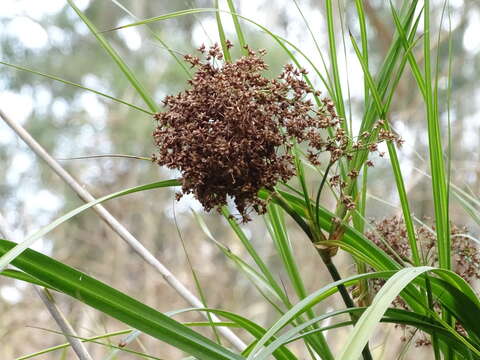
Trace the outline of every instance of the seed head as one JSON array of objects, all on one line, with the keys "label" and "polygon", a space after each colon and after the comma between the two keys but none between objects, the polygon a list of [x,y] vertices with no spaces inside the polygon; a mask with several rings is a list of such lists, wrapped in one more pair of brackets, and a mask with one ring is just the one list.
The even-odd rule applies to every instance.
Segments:
[{"label": "seed head", "polygon": [[[222,63],[223,55],[217,43],[208,49],[203,46],[198,49],[205,60],[188,54],[184,59],[196,70],[187,90],[164,99],[166,111],[154,115],[157,125],[152,136],[159,152],[153,156],[157,164],[180,170],[182,177],[182,194],[193,193],[207,211],[220,208],[227,203],[227,197],[232,198],[244,221],[249,221],[248,211],[252,208],[258,213],[265,213],[265,203],[256,195],[261,188],[272,190],[278,181],[288,181],[294,174],[293,160],[290,151],[294,140],[299,143],[305,142],[310,149],[309,158],[316,163],[321,151],[329,149],[342,152],[342,145],[335,141],[326,141],[320,134],[321,129],[338,126],[339,122],[331,99],[323,99],[323,109],[315,109],[308,97],[314,92],[302,78],[306,71],[296,69],[288,63],[277,79],[271,80],[261,74],[268,68],[262,57],[265,51],[258,53],[247,47],[248,55],[232,63]],[[336,133],[337,138],[344,136],[341,131]]]},{"label": "seed head", "polygon": [[[452,270],[460,276],[466,281],[471,284],[476,280],[480,279],[480,252],[469,237],[467,228],[451,224],[451,228]],[[391,256],[395,255],[408,262],[412,262],[411,258],[412,256],[408,240],[407,230],[403,219],[396,217],[391,217],[381,221],[373,222],[375,231],[367,232],[366,235],[369,239]],[[426,226],[416,226],[416,236],[420,251],[424,264],[429,266],[438,267],[438,256],[436,246],[437,240],[434,232]],[[423,333],[418,336],[415,342],[417,346],[427,345],[431,343]],[[374,293],[378,292],[385,282],[384,280],[372,280],[371,287]],[[398,308],[409,309],[404,300],[399,297],[393,301],[394,306]],[[457,329],[461,334],[464,330],[460,324],[456,324]],[[409,331],[411,337],[416,333],[413,331]],[[438,305],[436,310],[440,311]],[[386,241],[389,246],[385,246]]]}]

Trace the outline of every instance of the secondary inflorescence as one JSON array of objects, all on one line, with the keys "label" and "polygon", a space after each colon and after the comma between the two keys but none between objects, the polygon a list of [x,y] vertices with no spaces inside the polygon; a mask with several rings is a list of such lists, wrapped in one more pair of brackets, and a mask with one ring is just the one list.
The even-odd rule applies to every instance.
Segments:
[{"label": "secondary inflorescence", "polygon": [[[477,247],[469,236],[469,232],[466,227],[451,224],[451,244],[452,270],[460,276],[467,282],[473,286],[474,281],[480,279],[480,253]],[[408,241],[406,226],[403,219],[396,216],[373,222],[374,231],[366,232],[366,236],[373,242],[391,256],[395,258],[399,258],[407,263],[412,263],[412,253]],[[422,258],[424,264],[429,266],[438,267],[438,255],[436,246],[437,242],[434,225],[430,228],[425,225],[416,226],[416,238]],[[384,280],[376,279],[371,281],[371,289],[374,294],[378,292],[385,282]],[[415,342],[417,346],[430,344],[430,341],[423,333],[416,337]],[[408,306],[403,299],[397,297],[392,304],[396,307],[408,310]],[[462,326],[457,325],[457,330],[463,332]],[[416,332],[407,328],[411,336]],[[404,336],[405,341],[408,336]]]}]

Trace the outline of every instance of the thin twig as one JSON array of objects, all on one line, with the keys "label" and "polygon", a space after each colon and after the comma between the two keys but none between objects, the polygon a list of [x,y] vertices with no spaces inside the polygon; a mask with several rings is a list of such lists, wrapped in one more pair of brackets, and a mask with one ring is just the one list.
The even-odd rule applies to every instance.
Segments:
[{"label": "thin twig", "polygon": [[76,354],[79,360],[93,360],[87,351],[83,343],[79,339],[74,330],[70,325],[58,308],[52,295],[48,291],[47,289],[42,289],[36,286],[34,288],[37,293],[42,300],[69,343]]},{"label": "thin twig", "polygon": [[148,161],[152,161],[152,157],[145,157],[132,155],[116,154],[96,154],[92,155],[89,155],[73,157],[65,158],[57,158],[56,161],[79,160],[87,159],[102,158],[124,158],[142,160]]},{"label": "thin twig", "polygon": [[[76,337],[68,336],[70,335],[77,336],[73,328],[66,319],[56,305],[50,294],[48,294],[46,289],[42,289],[38,286],[33,286],[35,290],[45,305],[66,338],[72,347],[79,360],[93,360],[83,343]],[[0,212],[0,234],[11,241],[18,242],[15,235],[5,219]]]},{"label": "thin twig", "polygon": [[[97,205],[92,208],[109,227],[121,237],[133,250],[158,271],[169,285],[183,298],[192,306],[198,308],[203,308],[202,302],[192,293],[157,259],[114,217],[101,205]],[[0,116],[5,122],[31,149],[34,153],[47,163],[47,164],[84,202],[90,202],[96,199],[70,175],[22,126],[7,116],[0,109]],[[242,351],[246,348],[246,344],[228,328],[220,327],[218,330],[237,350]],[[220,321],[213,313],[211,317],[215,322]],[[206,314],[201,314],[207,318]]]}]

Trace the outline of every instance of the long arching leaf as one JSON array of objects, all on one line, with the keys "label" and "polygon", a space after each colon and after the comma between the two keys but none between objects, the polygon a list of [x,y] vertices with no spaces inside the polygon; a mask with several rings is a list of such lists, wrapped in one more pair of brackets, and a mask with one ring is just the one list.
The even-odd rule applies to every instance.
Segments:
[{"label": "long arching leaf", "polygon": [[82,212],[96,205],[108,200],[136,192],[159,188],[176,186],[180,185],[179,181],[175,179],[171,180],[167,180],[134,187],[111,194],[100,198],[94,201],[85,204],[73,210],[57,219],[51,223],[27,237],[24,241],[18,244],[9,251],[0,257],[0,271],[4,270],[8,264],[29,247],[37,240],[48,233],[61,224]]},{"label": "long arching leaf", "polygon": [[[85,274],[44,255],[27,248],[21,255],[14,259],[12,264],[26,273],[56,289],[143,332],[178,348],[201,359],[222,360],[241,360],[242,356],[234,353],[199,334],[182,324],[117,290]],[[15,243],[5,240],[0,240],[0,254],[5,254],[15,247]]]}]

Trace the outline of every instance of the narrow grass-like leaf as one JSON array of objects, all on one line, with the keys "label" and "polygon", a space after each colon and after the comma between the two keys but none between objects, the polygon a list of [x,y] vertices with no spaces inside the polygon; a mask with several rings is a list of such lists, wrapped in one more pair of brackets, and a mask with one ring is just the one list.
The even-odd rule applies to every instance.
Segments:
[{"label": "narrow grass-like leaf", "polygon": [[466,213],[470,216],[470,218],[480,226],[480,215],[478,211],[475,207],[471,205],[471,203],[461,196],[458,192],[454,191],[452,191],[452,192],[457,200],[463,208]]},{"label": "narrow grass-like leaf", "polygon": [[243,55],[248,55],[248,52],[246,48],[245,48],[247,44],[246,41],[242,28],[239,21],[239,17],[235,8],[235,4],[234,4],[233,0],[226,0],[229,8],[234,25],[238,40],[240,44],[242,51]]},{"label": "narrow grass-like leaf", "polygon": [[[362,2],[361,0],[355,0],[355,4],[357,12],[358,20],[360,26],[360,30],[362,47],[362,57],[368,69],[369,62],[368,41],[366,22],[365,15]],[[366,79],[364,77],[364,102],[365,110],[367,109],[367,105],[369,92],[369,87]]]},{"label": "narrow grass-like leaf", "polygon": [[143,157],[134,155],[120,154],[94,154],[92,155],[78,156],[74,157],[62,158],[57,158],[56,160],[60,161],[71,160],[83,160],[87,159],[106,158],[122,158],[140,160],[152,162],[152,158],[150,157]]},{"label": "narrow grass-like leaf", "polygon": [[[383,98],[387,92],[389,85],[391,82],[393,72],[397,63],[400,58],[400,51],[402,47],[402,42],[399,36],[395,35],[388,52],[376,77],[376,82],[379,94]],[[360,134],[364,131],[370,131],[378,115],[376,110],[376,106],[373,101],[370,101],[362,119],[360,130]],[[418,0],[413,0],[402,20],[402,25],[405,32],[407,32],[413,21]],[[355,164],[355,168],[358,168],[358,165],[363,163],[363,159]],[[407,6],[407,2],[404,2],[404,6]],[[395,89],[393,88],[389,91],[393,92]]]},{"label": "narrow grass-like leaf", "polygon": [[391,303],[410,282],[418,276],[432,269],[431,267],[416,267],[403,269],[398,272],[389,279],[374,298],[372,303],[362,315],[355,326],[342,350],[338,358],[340,360],[346,360],[357,359],[361,354],[362,350],[372,336],[377,325]]},{"label": "narrow grass-like leaf", "polygon": [[342,284],[346,286],[350,286],[358,282],[358,280],[379,277],[387,277],[392,276],[395,272],[389,271],[391,272],[384,272],[364,274],[357,275],[338,281],[330,283],[318,290],[308,296],[295,305],[287,312],[274,324],[270,328],[255,346],[251,353],[246,360],[255,360],[258,353],[268,341],[270,341],[275,334],[293,321],[295,318],[304,313],[323,300],[337,292],[337,287]]},{"label": "narrow grass-like leaf", "polygon": [[[447,155],[447,196],[448,209],[450,205],[451,183],[452,156],[451,117],[451,103],[452,81],[452,74],[453,56],[452,49],[453,45],[452,38],[453,40],[451,22],[451,17],[450,6],[447,11],[448,11],[449,30],[448,35],[448,64],[447,87],[447,94],[446,98],[447,108],[447,144],[448,146],[446,155]],[[439,47],[440,41],[440,31],[439,33],[438,44],[437,48]],[[448,2],[448,1],[445,1],[444,6],[444,12]],[[438,56],[440,56],[440,51],[438,51]],[[438,78],[438,72],[437,75]]]},{"label": "narrow grass-like leaf", "polygon": [[[225,61],[228,63],[232,63],[232,59],[229,48],[227,45],[225,32],[223,26],[221,18],[221,14],[220,11],[215,12],[217,27],[222,48]],[[219,3],[218,0],[215,0],[215,6],[217,10],[219,10]]]},{"label": "narrow grass-like leaf", "polygon": [[269,344],[256,355],[255,359],[258,360],[268,359],[272,352],[274,352],[278,347],[286,344],[292,341],[292,339],[300,334],[303,334],[296,339],[315,333],[319,332],[323,329],[317,327],[313,330],[306,332],[304,330],[317,324],[317,323],[335,316],[344,314],[349,313],[353,313],[352,309],[346,309],[338,311],[332,312],[321,315],[301,324],[290,329],[281,334],[277,339],[273,341]]},{"label": "narrow grass-like leaf", "polygon": [[393,5],[390,0],[390,4],[392,15],[396,28],[405,51],[405,55],[407,58],[418,87],[423,97],[425,97],[426,93],[425,84],[425,80],[417,63],[412,52],[413,48],[413,39],[408,40],[404,30],[401,24],[399,16]]},{"label": "narrow grass-like leaf", "polygon": [[8,264],[40,238],[48,233],[61,224],[82,212],[98,204],[111,199],[133,193],[153,189],[166,187],[179,186],[180,184],[178,180],[174,179],[175,180],[167,180],[134,187],[107,195],[96,200],[85,204],[67,213],[41,229],[30,235],[23,241],[17,245],[7,253],[0,257],[0,271],[5,269]]},{"label": "narrow grass-like leaf", "polygon": [[[480,201],[474,196],[463,190],[458,186],[450,182],[450,188],[451,186],[453,196],[458,200],[464,209],[477,224],[480,224],[480,213],[478,209],[480,206]],[[414,169],[427,178],[431,178],[431,176],[420,169],[416,168]]]},{"label": "narrow grass-like leaf", "polygon": [[[335,93],[331,94],[334,98],[335,103],[338,113],[341,118],[346,119],[346,116],[340,76],[337,59],[335,35],[336,33],[334,26],[334,18],[333,11],[332,0],[326,0],[325,3],[326,8],[327,28],[329,43],[329,47],[330,63],[332,67],[333,78]],[[347,122],[344,121],[342,126],[347,127]],[[348,128],[346,128],[347,134],[349,133]]]},{"label": "narrow grass-like leaf", "polygon": [[[355,4],[360,28],[362,51],[362,58],[367,68],[369,65],[369,61],[368,42],[366,21],[362,1],[360,0],[355,0]],[[365,217],[367,195],[368,171],[368,166],[364,165],[362,173],[362,183],[360,187],[360,196],[354,196],[354,199],[358,198],[357,202],[360,215]],[[352,218],[355,228],[361,232],[364,230],[364,221],[355,212]],[[364,76],[364,111],[366,111],[368,107],[369,97],[369,86],[366,78]],[[359,271],[364,272],[364,263],[358,263]],[[365,283],[360,286],[363,288],[362,292],[366,292],[368,284]]]},{"label": "narrow grass-like leaf", "polygon": [[[412,326],[429,334],[433,333],[437,333],[442,341],[447,344],[460,354],[465,354],[467,350],[465,346],[465,342],[457,332],[442,327],[440,323],[434,321],[430,318],[419,314],[399,309],[387,309],[385,315],[381,318],[380,322],[399,324]],[[367,308],[354,308],[336,311],[324,314],[282,333],[277,339],[261,350],[256,358],[258,360],[263,359],[267,359],[272,352],[280,346],[290,343],[316,332],[324,331],[341,327],[352,325],[352,321],[341,322],[331,326],[323,327],[308,331],[304,330],[316,322],[320,322],[340,315],[349,314],[359,318]]]},{"label": "narrow grass-like leaf", "polygon": [[136,26],[148,24],[153,23],[159,21],[170,19],[186,15],[191,15],[199,13],[211,12],[215,12],[219,11],[215,8],[194,8],[192,9],[182,10],[174,12],[169,13],[164,15],[154,17],[138,21],[128,24],[123,25],[110,29],[103,31],[103,33],[118,30]]},{"label": "narrow grass-like leaf", "polygon": [[[407,61],[409,61],[408,53],[414,48],[416,43],[420,39],[416,39],[416,35],[417,31],[422,15],[422,10],[418,15],[414,23],[410,32],[409,40],[407,41],[412,45],[407,49],[405,50],[405,54],[399,64],[398,69],[392,82],[390,93],[386,97],[387,99],[385,103],[385,108],[387,112],[390,107],[395,93],[394,89],[395,90],[399,82],[402,77]],[[400,21],[398,26],[401,26]],[[403,28],[400,32],[398,33],[403,32]]]},{"label": "narrow grass-like leaf", "polygon": [[49,289],[49,285],[29,275],[24,272],[16,270],[10,269],[6,269],[0,272],[0,276],[4,276],[12,279],[24,281],[33,284],[41,286]]},{"label": "narrow grass-like leaf", "polygon": [[299,151],[298,144],[295,144],[293,150],[294,160],[296,171],[296,176],[302,188],[302,192],[304,199],[304,203],[306,207],[308,214],[308,218],[309,222],[313,222],[315,218],[314,216],[313,207],[310,201],[309,192],[307,185],[307,183],[303,165]]},{"label": "narrow grass-like leaf", "polygon": [[[259,28],[275,40],[275,41],[286,53],[298,68],[301,67],[298,60],[285,44],[291,47],[306,59],[310,64],[326,87],[330,94],[332,93],[328,83],[313,62],[297,47],[292,43],[285,39],[275,34],[264,26],[247,17],[238,14],[234,14],[238,17],[254,25]],[[211,12],[224,12],[230,14],[232,12],[208,8],[199,8],[195,9],[191,9],[183,11],[174,12],[167,14],[142,20],[140,21],[113,28],[106,31],[113,31],[146,24],[173,18],[180,16],[191,15],[196,13]],[[313,83],[310,81],[308,76],[304,76],[305,80],[309,86],[313,88]],[[319,106],[321,103],[320,99],[315,95],[315,100]]]},{"label": "narrow grass-like leaf", "polygon": [[[177,56],[176,52],[169,47],[165,41],[163,41],[161,37],[156,34],[148,25],[147,28],[151,36],[163,46],[167,51],[170,55],[180,67],[183,71],[189,80],[191,77],[191,73],[185,64],[185,62]],[[138,20],[138,18],[129,10],[123,5],[116,0],[109,0],[125,12],[134,19]]]},{"label": "narrow grass-like leaf", "polygon": [[[319,55],[324,69],[326,74],[326,81],[324,81],[324,82],[327,87],[327,89],[332,89],[333,87],[332,81],[330,77],[328,68],[325,61],[324,57],[317,40],[304,14],[299,5],[297,0],[293,0],[294,3],[301,17],[315,45],[317,51]],[[311,60],[308,57],[304,56],[307,60]],[[326,83],[328,80],[328,84]],[[329,93],[331,93],[330,90]]]},{"label": "narrow grass-like leaf", "polygon": [[[188,353],[203,359],[220,360],[241,360],[242,357],[215,343],[165,315],[81,272],[28,248],[22,255],[13,260],[13,265],[61,292],[73,297],[90,306],[160,340],[164,341]],[[5,254],[12,250],[16,244],[5,240],[0,240],[0,254]]]},{"label": "narrow grass-like leaf", "polygon": [[88,87],[63,79],[59,77],[41,72],[25,67],[1,61],[0,60],[0,64],[19,70],[29,72],[33,74],[45,77],[59,82],[79,88],[83,90],[91,92],[97,95],[101,96],[130,107],[134,109],[148,114],[153,116],[153,112],[147,110],[125,101]]},{"label": "narrow grass-like leaf", "polygon": [[[343,53],[343,58],[345,66],[345,70],[349,68],[349,58],[347,55],[347,51],[345,37],[345,10],[343,1],[337,0],[338,16],[340,23],[341,37],[341,41]],[[350,71],[344,71],[345,75],[347,93],[348,115],[348,127],[346,124],[345,126],[349,131],[352,136],[353,132],[352,103],[350,85]],[[372,360],[370,353],[366,358],[364,355],[364,360]],[[347,114],[345,110],[345,120],[347,120]]]},{"label": "narrow grass-like leaf", "polygon": [[135,75],[128,66],[100,32],[99,32],[95,26],[78,7],[74,4],[73,0],[66,0],[69,4],[89,29],[93,35],[94,35],[98,42],[111,57],[128,80],[145,102],[152,112],[157,112],[158,106],[150,94],[137,79]]},{"label": "narrow grass-like leaf", "polygon": [[[396,183],[402,209],[408,237],[408,241],[411,249],[413,262],[415,266],[419,266],[421,261],[412,218],[409,202],[397,153],[394,145],[391,141],[387,141],[387,147],[389,152],[390,160]],[[350,34],[351,41],[358,59],[359,59],[368,86],[372,95],[377,108],[377,111],[384,123],[385,129],[391,131],[389,123],[386,119],[384,106],[373,79],[368,68],[368,64],[365,62],[356,42],[352,35]]]},{"label": "narrow grass-like leaf", "polygon": [[280,286],[271,272],[269,268],[262,259],[244,232],[232,216],[227,207],[222,207],[222,214],[245,248],[253,260],[260,270],[263,275],[268,281],[270,285],[275,291],[280,298],[282,299],[283,303],[289,307],[291,305],[286,295]]},{"label": "narrow grass-like leaf", "polygon": [[363,233],[365,227],[366,209],[368,190],[368,166],[366,163],[363,167],[361,178],[362,182],[361,181],[360,191],[358,199],[358,214],[356,211],[353,218],[355,227],[359,232]]},{"label": "narrow grass-like leaf", "polygon": [[[353,224],[355,229],[361,233],[364,233],[366,220],[365,222],[367,195],[368,173],[368,166],[366,163],[363,167],[362,176],[362,180],[360,188],[360,191],[357,202],[358,206],[358,211],[355,211],[352,218]],[[370,287],[368,281],[361,281],[358,288],[359,294],[357,303],[364,305],[369,305],[371,300]],[[367,267],[366,263],[357,258],[353,258],[355,259],[357,269],[357,273],[363,273],[367,272]],[[357,197],[357,193],[356,196],[353,198]]]},{"label": "narrow grass-like leaf", "polygon": [[[233,322],[234,325],[245,330],[257,339],[253,343],[253,344],[264,335],[266,331],[263,327],[252,321],[242,316],[228,311],[216,309],[200,308],[188,308],[177,312],[177,314],[194,311],[208,312],[227,319]],[[280,347],[273,354],[274,357],[279,360],[299,360],[285,347]],[[246,352],[248,352],[247,348]],[[243,353],[245,356],[245,352]]]},{"label": "narrow grass-like leaf", "polygon": [[[328,73],[328,71],[324,76],[320,71],[316,65],[300,48],[290,41],[276,34],[270,33],[269,36],[275,37],[276,41],[282,42],[290,47],[304,58],[315,72],[325,87],[328,94],[333,94],[333,88],[330,84],[331,80]],[[318,106],[320,103],[318,97],[314,97]],[[295,57],[293,54],[294,53],[288,54],[290,58]],[[313,84],[307,81],[307,82],[313,89]],[[289,49],[284,48],[285,51]]]},{"label": "narrow grass-like leaf", "polygon": [[445,166],[443,158],[443,152],[439,120],[438,110],[435,104],[438,100],[434,96],[432,88],[430,45],[430,0],[425,0],[424,5],[424,63],[426,98],[426,110],[428,129],[430,164],[432,179],[432,187],[435,212],[435,220],[437,236],[437,248],[440,268],[451,269],[451,249],[450,230],[448,200],[447,196],[448,192],[445,173]]},{"label": "narrow grass-like leaf", "polygon": [[435,334],[440,341],[440,345],[449,347],[468,360],[472,354],[471,351],[478,352],[467,340],[454,329],[450,327],[444,327],[440,319],[435,319],[416,313],[399,309],[388,308],[385,315],[381,320],[381,322],[393,323],[403,325],[409,325],[430,335]]},{"label": "narrow grass-like leaf", "polygon": [[[14,360],[25,360],[38,357],[38,356],[48,354],[55,351],[68,348],[71,346],[69,342],[62,344],[47,348],[40,351],[19,357]],[[87,338],[82,338],[81,341],[84,342],[93,342],[97,340],[113,337],[130,333],[133,330],[129,329],[125,329],[127,330],[122,330],[118,331]]]},{"label": "narrow grass-like leaf", "polygon": [[[113,344],[109,342],[107,343],[101,341],[95,340],[90,340],[89,342],[111,349],[119,350],[120,351],[131,354],[144,359],[159,360],[166,360],[149,354],[147,353],[133,350],[126,347],[121,347]],[[33,328],[40,330],[47,331],[45,332],[61,335],[64,333],[50,329],[38,327],[33,326]],[[87,338],[82,337],[78,336],[74,336],[70,334],[70,336],[81,341],[82,342],[86,342]],[[66,360],[66,356],[67,352],[65,347],[62,356],[61,360]],[[18,358],[14,360],[19,360]]]},{"label": "narrow grass-like leaf", "polygon": [[442,279],[434,278],[429,278],[432,288],[432,292],[436,294],[440,294],[439,302],[444,308],[448,309],[449,313],[453,315],[458,323],[462,325],[463,328],[468,335],[477,345],[480,349],[480,325],[477,320],[480,315],[480,308],[475,294],[474,299],[466,294],[471,291],[471,289],[467,289],[467,293],[463,292],[465,287],[458,288],[459,283],[457,279],[450,278],[441,273]]},{"label": "narrow grass-like leaf", "polygon": [[301,299],[305,298],[307,294],[301,275],[300,275],[291,244],[288,235],[281,208],[274,204],[269,204],[267,210],[267,215],[268,221],[267,226],[278,253],[283,263],[285,269],[288,275],[298,297]]},{"label": "narrow grass-like leaf", "polygon": [[[290,281],[299,299],[303,299],[307,296],[307,292],[298,268],[288,234],[281,208],[274,204],[268,204],[267,216],[268,220],[267,226],[271,237],[274,242]],[[319,333],[308,341],[319,353],[325,359],[333,359],[333,355],[323,334]],[[306,312],[309,318],[315,318],[314,310],[310,309]]]},{"label": "narrow grass-like leaf", "polygon": [[[175,209],[175,203],[173,203],[173,217],[176,230],[184,251],[187,262],[189,268],[195,283],[196,288],[198,292],[203,307],[208,307],[207,299],[199,277],[191,261],[189,253],[177,221]],[[221,340],[216,327],[213,323],[210,313],[207,313],[207,318],[210,325],[213,333],[218,344],[221,345]]]},{"label": "narrow grass-like leaf", "polygon": [[283,298],[287,296],[282,292],[275,288],[276,282],[271,282],[272,279],[265,278],[262,274],[259,273],[238,256],[232,252],[229,248],[217,241],[210,231],[201,217],[195,212],[193,212],[195,219],[206,236],[211,241],[219,248],[226,257],[232,260],[236,267],[247,276],[247,277],[264,298],[280,313],[284,313],[277,304],[283,302]]}]

